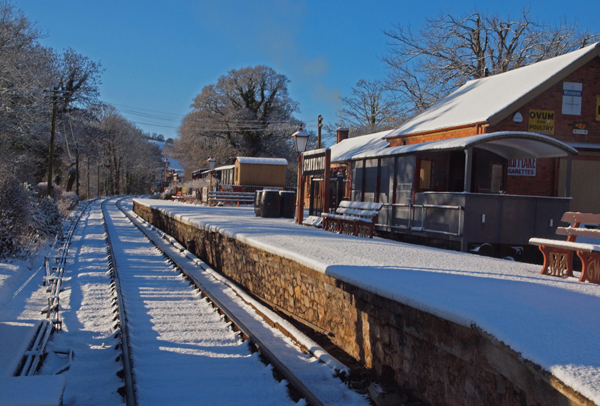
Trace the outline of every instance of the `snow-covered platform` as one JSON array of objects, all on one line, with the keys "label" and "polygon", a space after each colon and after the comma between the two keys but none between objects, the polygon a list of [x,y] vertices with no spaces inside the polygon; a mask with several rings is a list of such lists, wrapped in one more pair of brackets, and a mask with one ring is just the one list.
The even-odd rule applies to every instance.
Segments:
[{"label": "snow-covered platform", "polygon": [[519,353],[521,358],[533,362],[588,399],[600,406],[600,350],[598,329],[600,325],[600,286],[578,282],[576,278],[562,278],[540,275],[541,266],[482,257],[474,255],[400,243],[377,238],[373,240],[329,233],[319,229],[297,225],[288,219],[272,219],[256,217],[252,208],[219,207],[204,207],[159,200],[135,199],[138,204],[159,210],[169,217],[202,230],[219,233],[242,243],[295,262],[315,271],[389,299],[471,329],[475,327]]}]

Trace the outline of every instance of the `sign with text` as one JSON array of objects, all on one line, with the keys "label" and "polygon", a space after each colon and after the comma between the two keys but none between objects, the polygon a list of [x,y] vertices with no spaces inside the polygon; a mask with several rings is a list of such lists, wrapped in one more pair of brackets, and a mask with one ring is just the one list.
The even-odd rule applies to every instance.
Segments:
[{"label": "sign with text", "polygon": [[530,110],[529,112],[528,131],[546,134],[554,134],[554,126],[555,112],[552,110]]},{"label": "sign with text", "polygon": [[567,115],[581,115],[582,95],[582,83],[563,82],[562,114]]},{"label": "sign with text", "polygon": [[326,149],[321,149],[319,150],[315,150],[303,153],[303,170],[302,172],[303,176],[319,175],[323,175],[325,171],[326,161]]},{"label": "sign with text", "polygon": [[529,158],[525,159],[514,159],[508,161],[508,176],[527,176],[536,177],[536,171],[537,163],[535,158]]}]

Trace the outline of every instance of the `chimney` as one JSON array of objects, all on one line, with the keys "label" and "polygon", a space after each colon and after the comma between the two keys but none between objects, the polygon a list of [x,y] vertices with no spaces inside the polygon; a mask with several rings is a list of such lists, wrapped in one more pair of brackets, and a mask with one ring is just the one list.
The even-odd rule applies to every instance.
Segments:
[{"label": "chimney", "polygon": [[337,142],[335,143],[339,143],[345,139],[347,139],[349,134],[349,130],[350,129],[346,128],[339,127],[337,130]]}]

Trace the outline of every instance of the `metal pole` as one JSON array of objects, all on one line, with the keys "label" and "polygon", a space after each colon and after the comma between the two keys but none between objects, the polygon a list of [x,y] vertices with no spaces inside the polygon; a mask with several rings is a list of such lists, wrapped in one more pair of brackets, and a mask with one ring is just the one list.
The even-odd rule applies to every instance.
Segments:
[{"label": "metal pole", "polygon": [[209,190],[208,199],[209,199],[208,202],[209,206],[212,206],[212,202],[210,200],[210,194],[212,191],[213,178],[212,174],[212,170],[210,170]]},{"label": "metal pole", "polygon": [[304,198],[302,177],[301,172],[302,174],[302,154],[298,152],[298,171],[297,190],[297,194],[296,217],[296,224],[302,224],[303,220],[303,216],[304,204],[303,200]]},{"label": "metal pole", "polygon": [[100,169],[100,165],[98,163],[97,166],[97,197],[101,196],[100,195],[100,177],[99,173]]}]

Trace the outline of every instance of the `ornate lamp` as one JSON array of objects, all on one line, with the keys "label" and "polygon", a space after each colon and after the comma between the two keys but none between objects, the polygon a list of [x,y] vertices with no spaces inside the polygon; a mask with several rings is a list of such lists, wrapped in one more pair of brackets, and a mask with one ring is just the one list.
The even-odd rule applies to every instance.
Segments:
[{"label": "ornate lamp", "polygon": [[302,224],[303,218],[303,197],[302,172],[302,153],[305,152],[310,134],[302,129],[302,125],[300,125],[299,130],[292,135],[294,142],[295,149],[298,155],[298,171],[297,192],[296,215],[296,223]]}]

